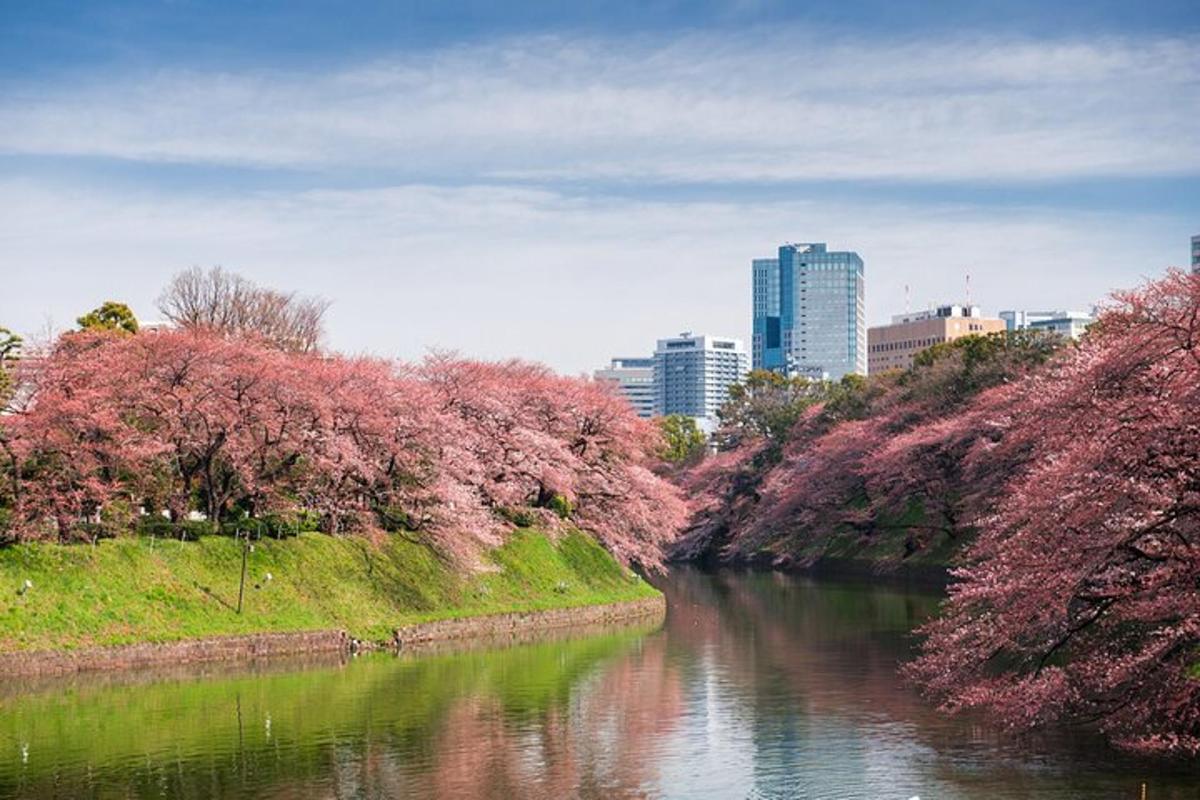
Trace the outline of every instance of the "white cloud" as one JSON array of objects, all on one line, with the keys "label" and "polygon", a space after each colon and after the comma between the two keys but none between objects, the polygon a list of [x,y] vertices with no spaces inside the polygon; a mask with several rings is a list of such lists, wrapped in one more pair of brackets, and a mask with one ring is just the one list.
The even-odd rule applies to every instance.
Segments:
[{"label": "white cloud", "polygon": [[1022,180],[1104,175],[1190,174],[1200,170],[1200,149],[1194,111],[1200,104],[1200,43],[1193,39],[1107,38],[1065,42],[983,38],[901,41],[835,38],[795,29],[721,36],[700,34],[668,40],[545,37],[482,44],[297,74],[166,71],[150,75],[106,75],[67,86],[12,85],[0,104],[0,152],[12,154],[83,155],[150,161],[285,167],[378,169],[423,176],[706,181],[772,181],[818,178],[877,178],[928,181],[970,179]]},{"label": "white cloud", "polygon": [[[1200,41],[1117,37],[1074,41],[968,38],[895,40],[831,39],[800,29],[721,36],[514,39],[296,73],[182,71],[94,76],[48,86],[9,80],[0,94],[0,154],[89,157],[199,165],[197,173],[127,173],[105,184],[37,178],[0,184],[0,324],[36,330],[48,312],[61,325],[107,297],[129,301],[145,317],[153,317],[153,297],[172,272],[193,264],[222,264],[263,282],[331,297],[333,345],[412,357],[435,345],[493,357],[520,354],[572,371],[592,368],[611,355],[645,353],[656,337],[684,329],[747,336],[749,261],[785,240],[819,240],[859,251],[867,261],[869,314],[876,321],[902,309],[906,283],[915,305],[955,298],[970,271],[976,299],[992,312],[1005,305],[1082,306],[1181,259],[1188,231],[1177,217],[884,202],[860,187],[858,200],[787,199],[783,186],[757,199],[746,186],[718,201],[646,198],[655,181],[768,183],[809,179],[1000,182],[1197,173],[1200,166],[1194,109],[1200,106]],[[254,191],[254,169],[262,166],[316,171],[318,178],[294,176],[295,185],[345,186],[372,174],[390,189]],[[187,176],[233,175],[229,189],[202,189]],[[581,181],[579,192],[562,189],[559,180]],[[630,191],[605,193],[600,178]]]},{"label": "white cloud", "polygon": [[264,283],[330,297],[333,346],[413,357],[436,345],[490,357],[521,355],[573,372],[597,367],[610,356],[647,352],[655,338],[687,329],[747,337],[749,324],[749,260],[770,253],[780,241],[816,239],[861,252],[867,264],[869,316],[877,321],[903,309],[904,285],[910,284],[914,307],[960,297],[965,272],[971,272],[974,298],[992,312],[1007,306],[1084,306],[1184,258],[1189,232],[1177,219],[1135,214],[1071,213],[859,202],[658,202],[616,197],[579,197],[543,190],[472,186],[457,188],[410,186],[372,190],[212,194],[123,191],[12,181],[0,184],[0,324],[32,332],[48,313],[62,326],[106,298],[127,300],[143,318],[153,318],[153,298],[172,272],[193,264],[221,264]]}]

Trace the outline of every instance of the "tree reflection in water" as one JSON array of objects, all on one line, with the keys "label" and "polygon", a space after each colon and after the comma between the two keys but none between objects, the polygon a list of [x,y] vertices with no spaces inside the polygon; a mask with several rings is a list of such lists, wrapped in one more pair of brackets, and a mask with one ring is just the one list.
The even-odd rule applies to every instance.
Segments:
[{"label": "tree reflection in water", "polygon": [[101,676],[0,686],[0,797],[378,797],[463,798],[808,797],[1043,798],[1139,797],[1144,780],[1148,798],[1195,797],[1200,778],[1182,766],[1154,765],[1120,758],[1086,735],[1058,733],[1013,739],[976,720],[943,718],[898,681],[895,667],[911,650],[910,630],[937,609],[938,594],[881,584],[831,582],[760,573],[705,574],[684,568],[661,581],[671,607],[665,627],[611,629],[511,647],[364,657],[350,662],[282,663]]}]

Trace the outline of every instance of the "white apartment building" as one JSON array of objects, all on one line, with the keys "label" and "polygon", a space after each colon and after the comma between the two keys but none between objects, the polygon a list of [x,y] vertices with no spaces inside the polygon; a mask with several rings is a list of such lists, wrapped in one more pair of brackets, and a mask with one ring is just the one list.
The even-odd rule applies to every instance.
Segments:
[{"label": "white apartment building", "polygon": [[700,335],[685,332],[676,337],[657,340],[654,358],[655,415],[680,414],[695,418],[699,426],[709,434],[716,429],[717,412],[727,399],[730,386],[743,381],[749,370],[749,358],[741,339]]}]

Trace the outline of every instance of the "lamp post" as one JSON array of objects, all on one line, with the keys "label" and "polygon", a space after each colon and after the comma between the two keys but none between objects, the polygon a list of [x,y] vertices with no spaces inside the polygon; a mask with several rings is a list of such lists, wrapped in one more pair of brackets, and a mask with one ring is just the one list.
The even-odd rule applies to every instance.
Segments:
[{"label": "lamp post", "polygon": [[248,554],[250,548],[249,537],[249,533],[247,530],[245,541],[243,542],[241,568],[241,573],[237,609],[237,614],[241,615],[243,607],[244,591],[247,568]]},{"label": "lamp post", "polygon": [[[247,571],[248,553],[253,550],[253,546],[250,541],[249,536],[250,532],[246,529],[244,544],[243,542],[241,569],[237,610],[239,616],[243,611],[244,590]],[[260,519],[252,518],[248,521],[254,521],[258,526],[258,533],[260,540],[262,537],[262,529],[265,523]],[[236,535],[241,536],[242,532],[240,529]]]}]

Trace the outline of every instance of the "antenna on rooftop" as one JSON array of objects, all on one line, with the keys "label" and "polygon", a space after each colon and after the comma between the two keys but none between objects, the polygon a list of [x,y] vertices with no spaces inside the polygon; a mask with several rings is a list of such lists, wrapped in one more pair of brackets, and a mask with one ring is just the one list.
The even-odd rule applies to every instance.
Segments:
[{"label": "antenna on rooftop", "polygon": [[910,288],[908,284],[905,284],[905,315],[908,315],[910,312]]},{"label": "antenna on rooftop", "polygon": [[966,275],[966,306],[969,308],[971,305],[971,294],[970,279],[970,275],[968,272]]}]

